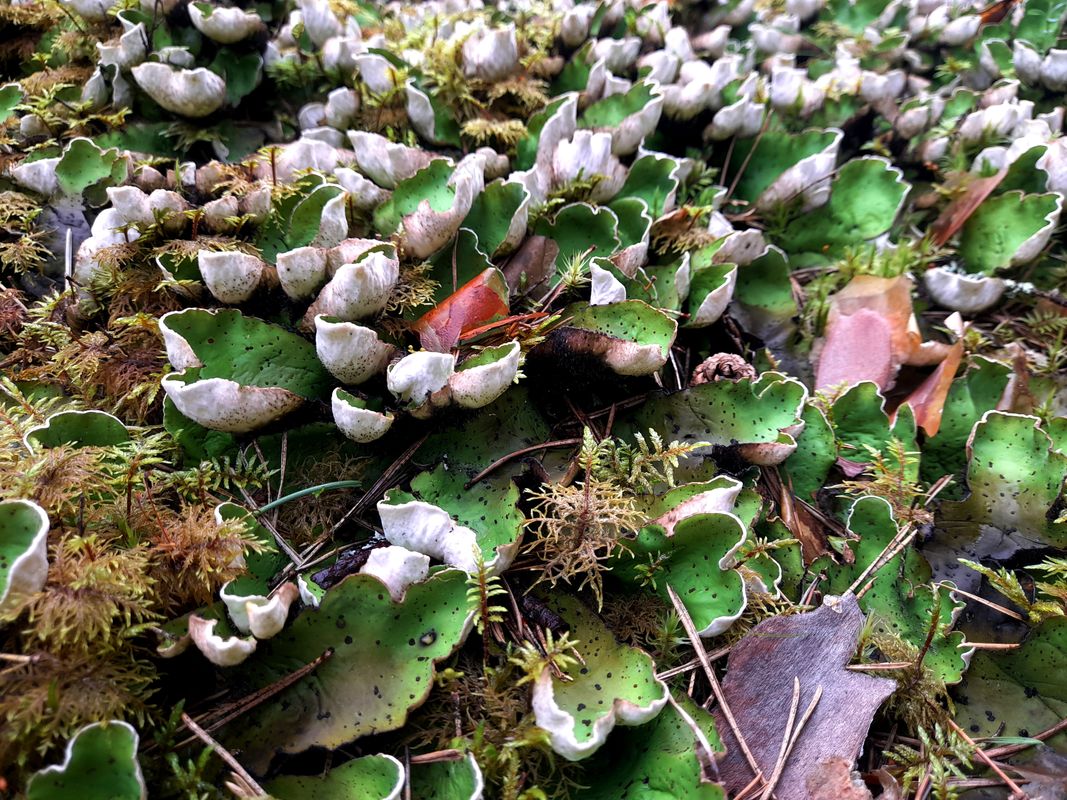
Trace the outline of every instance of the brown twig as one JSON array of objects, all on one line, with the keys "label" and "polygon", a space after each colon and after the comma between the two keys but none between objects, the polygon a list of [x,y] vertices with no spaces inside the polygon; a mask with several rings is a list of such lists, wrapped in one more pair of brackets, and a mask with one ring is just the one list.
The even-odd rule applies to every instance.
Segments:
[{"label": "brown twig", "polygon": [[960,646],[965,648],[968,647],[978,650],[985,650],[996,651],[1013,650],[1021,647],[1021,643],[1003,643],[977,642],[963,641]]},{"label": "brown twig", "polygon": [[[210,731],[217,730],[234,719],[250,710],[298,681],[314,670],[332,656],[334,650],[328,649],[312,661],[264,688],[254,692],[205,716],[204,721],[205,728]],[[179,747],[186,744],[189,740],[179,743]],[[211,717],[210,723],[206,720]]]},{"label": "brown twig", "polygon": [[710,746],[699,727],[691,719],[674,698],[672,693],[668,692],[667,696],[668,702],[675,710],[679,716],[692,730],[698,746],[704,751],[704,757],[698,760],[702,761],[706,764],[715,765],[716,755]]},{"label": "brown twig", "polygon": [[1029,800],[1029,797],[1014,780],[1010,778],[992,758],[975,743],[973,739],[953,720],[948,719],[947,724],[963,739],[974,748],[976,754],[997,776],[1013,792],[1011,800]]},{"label": "brown twig", "polygon": [[198,738],[214,750],[219,756],[240,778],[248,787],[257,792],[259,796],[266,797],[267,794],[235,758],[191,718],[188,714],[183,712],[181,718],[185,726]]},{"label": "brown twig", "polygon": [[[280,533],[272,522],[264,518],[260,518],[258,521],[272,536],[276,542],[290,560],[295,569],[302,568],[303,562],[299,553],[293,548],[289,544]],[[243,485],[239,489],[248,505],[252,508],[256,508],[258,504]]]},{"label": "brown twig", "polygon": [[919,530],[909,524],[900,530],[878,556],[868,565],[848,588],[844,594],[855,593],[858,599],[868,590],[869,586],[858,593],[856,591],[868,577],[882,568],[905,548],[915,536]]},{"label": "brown twig", "polygon": [[398,456],[367,491],[342,518],[318,538],[301,554],[306,564],[348,519],[358,514],[381,493],[385,491],[397,475],[422,445],[428,437],[429,432],[415,441]]},{"label": "brown twig", "polygon": [[442,762],[451,762],[463,760],[465,756],[462,751],[455,749],[447,749],[426,753],[409,756],[409,763],[415,765],[428,764]]},{"label": "brown twig", "polygon": [[762,771],[748,746],[730,709],[705,649],[690,615],[672,586],[667,583],[667,591],[707,677],[716,700],[719,704],[730,728],[751,768],[756,776],[762,779]]},{"label": "brown twig", "polygon": [[[663,680],[698,669],[702,664],[701,658],[695,658],[685,664],[657,673],[656,677]],[[726,646],[714,651],[706,654],[709,662],[713,662],[726,655],[730,652],[731,646]]]},{"label": "brown twig", "polygon": [[409,748],[405,745],[404,770],[404,796],[405,800],[412,800],[411,787],[411,760]]},{"label": "brown twig", "polygon": [[949,588],[949,591],[960,594],[972,600],[982,604],[1005,615],[1020,621],[1026,621],[1023,616],[1000,605],[954,586]]},{"label": "brown twig", "polygon": [[[779,779],[791,752],[799,738],[802,731],[813,714],[821,698],[824,688],[820,685],[816,689],[811,701],[805,712],[794,728],[784,752],[780,758],[780,762],[775,771],[760,800],[770,800],[773,790]],[[795,678],[797,699],[799,699],[799,682]]]},{"label": "brown twig", "polygon": [[495,461],[479,473],[466,484],[464,488],[468,489],[494,471],[505,463],[521,455],[543,449],[558,447],[571,446],[582,442],[582,438],[571,438],[569,439],[557,440],[527,447],[508,454]]},{"label": "brown twig", "polygon": [[741,178],[744,174],[753,156],[769,127],[771,118],[771,113],[766,113],[760,129],[756,136],[751,148],[746,155],[732,181],[723,200],[722,206],[725,208],[727,203],[732,197],[734,191]]},{"label": "brown twig", "polygon": [[895,670],[908,669],[915,666],[914,662],[885,662],[879,663],[846,665],[845,669],[853,671],[864,671]]},{"label": "brown twig", "polygon": [[[1012,755],[1025,750],[1034,745],[1031,744],[1019,744],[1017,745],[1008,745],[995,748],[985,751],[987,756],[991,758],[1001,758]],[[1067,717],[1056,724],[1045,730],[1029,737],[1041,741],[1045,740],[1067,729]]]},{"label": "brown twig", "polygon": [[784,729],[778,757],[769,779],[761,796],[761,800],[769,800],[771,795],[781,776],[788,754],[789,744],[792,738],[794,726],[799,705],[801,690],[799,678],[794,675],[793,691],[790,710]]}]

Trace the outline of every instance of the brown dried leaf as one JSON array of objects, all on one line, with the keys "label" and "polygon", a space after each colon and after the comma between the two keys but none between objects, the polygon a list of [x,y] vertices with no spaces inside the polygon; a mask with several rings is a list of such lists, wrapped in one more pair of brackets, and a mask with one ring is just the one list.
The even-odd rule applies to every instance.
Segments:
[{"label": "brown dried leaf", "polygon": [[852,764],[842,758],[835,757],[818,764],[808,776],[806,782],[810,800],[872,800],[872,795],[860,776],[852,771]]},{"label": "brown dried leaf", "polygon": [[1020,342],[1011,342],[1005,348],[1011,356],[1012,374],[1000,400],[997,405],[996,410],[1020,414],[1031,414],[1036,403],[1030,388],[1030,375],[1029,362],[1026,350]]},{"label": "brown dried leaf", "polygon": [[979,15],[983,26],[988,25],[995,25],[1003,21],[1012,11],[1020,0],[998,0],[980,11]]},{"label": "brown dried leaf", "polygon": [[801,499],[795,496],[790,487],[786,487],[776,469],[768,468],[763,470],[763,475],[770,498],[776,504],[780,520],[801,545],[802,555],[805,564],[809,564],[821,556],[828,555],[835,559],[836,555],[830,546],[827,532],[834,530],[828,527],[822,514]]},{"label": "brown dried leaf", "polygon": [[922,428],[928,436],[934,436],[939,429],[945,402],[952,383],[963,357],[964,349],[962,338],[965,329],[958,315],[952,315],[959,324],[957,341],[952,345],[947,355],[930,375],[903,401],[911,406],[918,427]]},{"label": "brown dried leaf", "polygon": [[525,294],[535,299],[539,299],[547,293],[550,276],[555,272],[555,263],[559,250],[558,243],[546,237],[537,235],[528,237],[502,268],[510,290],[514,294]]},{"label": "brown dried leaf", "polygon": [[1031,800],[1067,800],[1067,757],[1047,746],[1043,745],[1036,748],[1029,759],[1020,759],[1012,768],[1026,779],[1026,791]]},{"label": "brown dried leaf", "polygon": [[956,197],[944,210],[931,227],[932,242],[940,248],[955,235],[984,200],[996,189],[1007,173],[1006,168],[991,176],[972,180],[963,193]]},{"label": "brown dried leaf", "polygon": [[[823,695],[791,751],[775,791],[778,800],[809,800],[808,780],[835,758],[850,766],[857,757],[874,714],[897,685],[891,680],[861,674],[844,669],[855,651],[864,618],[853,595],[828,599],[820,609],[799,615],[774,617],[760,624],[732,649],[722,689],[740,730],[764,775],[770,777],[776,764],[793,696],[793,677],[799,678],[801,689],[799,708],[807,708],[819,686]],[[754,776],[719,708],[715,709],[716,723],[727,752],[719,764],[723,784],[732,795],[750,783]]]},{"label": "brown dried leaf", "polygon": [[[851,770],[851,765],[842,759],[834,758],[820,764],[808,779],[808,787],[810,794],[810,800],[872,800],[872,794],[861,776]],[[875,771],[872,776],[877,778],[883,789],[877,800],[901,800],[901,786],[885,769]]]}]

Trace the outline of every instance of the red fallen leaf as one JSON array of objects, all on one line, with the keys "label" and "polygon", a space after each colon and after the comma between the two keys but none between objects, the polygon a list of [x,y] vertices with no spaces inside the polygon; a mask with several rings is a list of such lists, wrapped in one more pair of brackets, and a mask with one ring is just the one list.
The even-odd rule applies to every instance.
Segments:
[{"label": "red fallen leaf", "polygon": [[853,384],[863,380],[872,380],[883,390],[890,388],[901,364],[930,365],[938,363],[945,357],[950,346],[937,342],[923,342],[914,314],[912,303],[912,284],[907,275],[890,278],[863,275],[856,277],[832,297],[824,339],[817,354],[816,389],[825,388],[841,383]]},{"label": "red fallen leaf", "polygon": [[492,320],[509,314],[508,287],[503,275],[496,268],[489,268],[465,284],[414,323],[411,328],[419,333],[421,345],[425,350],[448,352],[455,346],[463,334],[484,325]]},{"label": "red fallen leaf", "polygon": [[852,314],[841,315],[827,325],[826,336],[819,358],[815,381],[816,389],[826,388],[840,383],[851,384],[866,380],[874,381],[881,389],[888,386],[894,374],[892,343],[892,332],[888,321],[873,310],[861,309]]},{"label": "red fallen leaf", "polygon": [[[847,767],[855,763],[876,710],[894,690],[896,682],[845,669],[855,652],[864,619],[853,594],[830,599],[818,610],[797,615],[774,617],[759,624],[732,648],[722,690],[739,729],[764,777],[772,776],[789,719],[796,677],[800,684],[799,710],[807,709],[820,686],[823,693],[788,756],[773,794],[780,800],[810,800],[809,779],[818,780],[827,762],[840,759]],[[719,762],[721,780],[732,797],[755,777],[720,707],[715,709],[716,726],[727,752]]]},{"label": "red fallen leaf", "polygon": [[983,178],[977,178],[971,181],[964,192],[953,200],[943,211],[931,227],[932,242],[938,247],[942,246],[955,235],[984,200],[992,193],[1007,174],[1007,170],[1003,169],[994,175]]},{"label": "red fallen leaf", "polygon": [[980,11],[979,14],[982,25],[994,25],[999,23],[1004,20],[1017,4],[1019,0],[998,0]]},{"label": "red fallen leaf", "polygon": [[964,327],[958,314],[954,314],[949,320],[950,327],[957,327],[957,340],[951,347],[946,357],[926,379],[905,399],[904,403],[910,405],[915,416],[916,424],[929,436],[935,436],[940,426],[945,402],[952,383],[963,357],[964,351],[962,337]]}]

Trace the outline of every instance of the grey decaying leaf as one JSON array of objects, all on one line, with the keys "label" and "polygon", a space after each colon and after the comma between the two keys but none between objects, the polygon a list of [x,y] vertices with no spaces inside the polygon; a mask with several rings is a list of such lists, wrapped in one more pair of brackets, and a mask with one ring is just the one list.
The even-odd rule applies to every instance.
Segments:
[{"label": "grey decaying leaf", "polygon": [[[800,680],[800,709],[808,707],[820,686],[823,694],[791,751],[775,791],[778,800],[808,800],[808,775],[817,774],[822,764],[836,758],[850,765],[856,760],[876,710],[895,689],[895,681],[845,670],[855,651],[864,619],[853,594],[838,598],[829,596],[821,608],[801,615],[775,617],[760,623],[732,649],[722,689],[739,729],[766,778],[771,776],[777,761],[792,702],[794,676]],[[723,784],[731,795],[749,784],[754,776],[720,708],[715,710],[717,728],[728,751],[719,764]]]}]

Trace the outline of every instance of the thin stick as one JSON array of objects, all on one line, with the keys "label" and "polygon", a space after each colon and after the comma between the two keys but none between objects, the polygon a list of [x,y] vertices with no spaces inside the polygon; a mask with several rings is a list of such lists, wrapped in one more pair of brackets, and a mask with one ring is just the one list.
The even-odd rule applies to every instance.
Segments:
[{"label": "thin stick", "polygon": [[[1001,758],[1007,756],[1012,755],[1027,749],[1034,745],[1028,744],[1021,744],[1017,745],[1008,745],[995,748],[985,751],[988,756],[992,758]],[[1049,738],[1066,729],[1067,729],[1067,717],[1055,725],[1029,738],[1037,739],[1042,741]]]},{"label": "thin stick", "polygon": [[414,442],[384,471],[370,488],[339,521],[315,540],[303,553],[304,564],[308,562],[349,518],[358,514],[385,489],[395,476],[422,445],[428,437],[427,433]]},{"label": "thin stick", "polygon": [[863,571],[849,587],[844,594],[854,594],[857,590],[872,573],[880,569],[897,555],[914,538],[919,530],[907,525],[894,537],[886,547]]},{"label": "thin stick", "polygon": [[408,762],[413,765],[428,764],[442,762],[451,762],[463,760],[464,754],[462,751],[454,749],[447,749],[409,756]]},{"label": "thin stick", "polygon": [[[285,485],[287,463],[287,458],[288,442],[287,438],[288,434],[287,432],[282,435],[280,454],[280,459],[278,493],[279,497]],[[277,527],[280,511],[276,506],[272,519],[272,523]]]},{"label": "thin stick", "polygon": [[1020,621],[1026,621],[1024,617],[1017,613],[1000,605],[979,596],[953,586],[948,591],[960,594],[968,598],[984,605],[1005,615]]},{"label": "thin stick", "polygon": [[[375,482],[367,493],[356,502],[352,512],[358,514],[380,494],[385,491],[388,485],[414,455],[428,437],[427,433],[414,442],[389,466]],[[331,534],[338,529],[341,523],[337,523],[331,530]]]},{"label": "thin stick", "polygon": [[782,770],[774,777],[762,796],[761,800],[769,800],[774,787],[781,775],[781,771],[784,771],[784,766],[796,743],[799,739],[801,732],[808,722],[821,698],[823,692],[823,688],[821,685],[817,687],[813,697],[806,710],[794,729],[782,760]]},{"label": "thin stick", "polygon": [[675,375],[679,392],[685,388],[682,376],[675,354],[674,349],[673,348],[669,350],[669,359],[672,365],[673,371]]},{"label": "thin stick", "polygon": [[567,396],[565,399],[568,406],[575,418],[585,427],[589,428],[598,441],[602,440],[604,437],[597,427],[573,401]]},{"label": "thin stick", "polygon": [[715,764],[716,755],[710,748],[704,737],[697,727],[692,724],[688,715],[679,705],[670,691],[667,695],[669,704],[673,707],[678,714],[680,718],[693,728],[694,737],[697,741],[699,747],[704,751],[705,759],[702,759],[708,764]]},{"label": "thin stick", "polygon": [[702,641],[688,612],[677,593],[671,585],[667,583],[667,591],[693,647],[708,679],[713,693],[744,755],[755,775],[762,780],[762,771],[748,746],[730,709],[718,680],[712,667]]},{"label": "thin stick", "polygon": [[736,187],[747,168],[762,139],[768,130],[771,116],[770,112],[767,112],[762,123],[759,131],[752,146],[746,155],[741,164],[738,171],[734,177],[723,200],[722,206],[725,208],[726,204],[731,198]]},{"label": "thin stick", "polygon": [[469,481],[464,487],[468,489],[505,463],[521,455],[543,449],[570,446],[582,443],[582,438],[571,438],[542,443],[537,445],[530,446],[508,454],[495,461]]},{"label": "thin stick", "polygon": [[410,770],[411,762],[409,748],[405,745],[404,772],[404,796],[405,800],[412,800],[411,789],[411,774]]},{"label": "thin stick", "polygon": [[788,753],[789,744],[791,739],[799,705],[801,689],[798,676],[794,676],[793,689],[790,711],[784,729],[778,757],[774,768],[761,796],[761,800],[768,800],[779,780],[783,771]]},{"label": "thin stick", "polygon": [[[332,649],[328,649],[312,661],[272,684],[220,709],[205,716],[205,727],[211,731],[217,730],[234,719],[250,710],[301,679],[314,670],[333,654]],[[186,745],[187,741],[180,742],[178,746]],[[210,724],[206,721],[208,716],[212,717]]]},{"label": "thin stick", "polygon": [[916,665],[912,662],[887,662],[883,663],[860,664],[852,665],[848,665],[844,668],[851,671],[867,671],[890,670],[896,670],[912,668]]},{"label": "thin stick", "polygon": [[719,176],[721,181],[725,181],[727,169],[732,161],[733,153],[737,139],[737,135],[731,137],[729,143],[723,162],[723,170],[721,175]]},{"label": "thin stick", "polygon": [[964,647],[970,647],[979,650],[1000,651],[1009,650],[1013,650],[1021,647],[1021,643],[1003,643],[975,642],[965,641],[959,646]]},{"label": "thin stick", "polygon": [[[657,673],[656,678],[664,680],[696,669],[701,667],[702,662],[700,658],[695,658],[685,664]],[[708,660],[713,662],[726,655],[730,652],[731,646],[726,646],[707,654]]]},{"label": "thin stick", "polygon": [[953,475],[946,475],[941,478],[933,485],[928,493],[924,502],[924,506],[929,506],[939,493],[955,480]]},{"label": "thin stick", "polygon": [[[950,779],[945,783],[951,786],[964,789],[981,788],[993,788],[1003,786],[1000,781],[991,779],[972,778],[968,779]],[[1023,781],[1024,784],[1030,781]]]},{"label": "thin stick", "polygon": [[259,800],[267,796],[257,792],[256,788],[250,785],[239,775],[231,771],[228,778],[224,783],[225,788],[229,790],[234,796],[243,800]]},{"label": "thin stick", "polygon": [[762,782],[762,775],[758,775],[744,787],[741,790],[733,800],[743,800],[748,794],[756,789]]},{"label": "thin stick", "polygon": [[65,291],[70,291],[71,287],[71,279],[73,275],[73,236],[72,229],[68,227],[66,231],[65,240],[65,256],[64,285]]},{"label": "thin stick", "polygon": [[187,713],[183,712],[181,718],[186,727],[200,739],[214,750],[219,756],[249,787],[258,792],[260,796],[267,796],[267,794],[235,758],[192,719]]},{"label": "thin stick", "polygon": [[0,653],[0,660],[15,662],[20,664],[29,663],[34,660],[34,656],[30,655]]},{"label": "thin stick", "polygon": [[[917,787],[915,795],[916,800],[922,800],[928,791],[931,780],[931,775],[929,766],[927,766]],[[998,782],[996,785],[1000,785]]]},{"label": "thin stick", "polygon": [[605,437],[610,436],[615,419],[615,413],[616,407],[614,403],[613,403],[610,408],[605,428]]},{"label": "thin stick", "polygon": [[615,402],[608,406],[586,414],[591,419],[595,419],[607,415],[614,415],[616,410],[622,410],[643,404],[649,398],[660,393],[657,392],[644,392],[646,393]]},{"label": "thin stick", "polygon": [[[288,543],[273,524],[269,520],[263,519],[258,521],[270,532],[276,542],[289,559],[294,568],[300,568],[302,564],[302,560],[300,554],[293,548]],[[249,513],[254,517],[257,512],[253,509],[257,504],[245,486],[240,486],[239,489],[244,497],[247,504],[253,508]]]},{"label": "thin stick", "polygon": [[813,714],[823,694],[823,688],[820,684],[816,689],[815,693],[808,707],[798,723],[794,732],[793,738],[790,743],[790,751],[792,750],[802,731]]},{"label": "thin stick", "polygon": [[815,593],[817,590],[819,585],[825,577],[825,573],[820,573],[813,578],[812,582],[802,595],[800,602],[801,605],[810,606]]},{"label": "thin stick", "polygon": [[952,720],[948,718],[947,723],[956,733],[975,749],[976,755],[1013,791],[1012,800],[1029,800],[1029,796],[999,767],[987,753],[977,746],[973,739],[959,726]]}]

